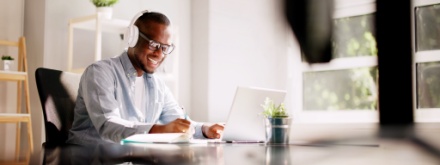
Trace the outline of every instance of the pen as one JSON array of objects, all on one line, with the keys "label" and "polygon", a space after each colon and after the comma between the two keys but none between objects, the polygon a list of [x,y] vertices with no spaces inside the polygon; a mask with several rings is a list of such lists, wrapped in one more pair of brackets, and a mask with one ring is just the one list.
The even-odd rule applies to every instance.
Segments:
[{"label": "pen", "polygon": [[184,114],[184,119],[187,120],[188,120],[188,116],[183,106],[181,106],[181,108]]},{"label": "pen", "polygon": [[264,143],[264,141],[226,141],[226,143]]},{"label": "pen", "polygon": [[181,108],[184,114],[184,118],[185,120],[189,120],[190,122],[190,124],[191,124],[189,129],[188,132],[194,134],[195,132],[195,131],[192,124],[191,119],[190,121],[188,116],[188,115],[185,110],[183,106],[181,106]]},{"label": "pen", "polygon": [[216,141],[208,141],[208,143],[215,144],[219,144],[226,143],[226,141],[223,141],[220,140]]}]

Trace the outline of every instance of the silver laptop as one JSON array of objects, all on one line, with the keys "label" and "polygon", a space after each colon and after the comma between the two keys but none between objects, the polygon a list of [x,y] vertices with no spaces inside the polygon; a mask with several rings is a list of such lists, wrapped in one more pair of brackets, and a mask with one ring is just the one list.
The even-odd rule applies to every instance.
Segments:
[{"label": "silver laptop", "polygon": [[263,112],[263,108],[261,106],[264,102],[267,96],[268,97],[273,100],[275,104],[279,104],[285,100],[286,91],[280,90],[270,89],[255,87],[250,87],[238,86],[235,94],[232,106],[229,113],[228,119],[225,126],[223,134],[221,138],[222,141],[231,142],[265,142],[266,140],[264,117],[260,114]]}]

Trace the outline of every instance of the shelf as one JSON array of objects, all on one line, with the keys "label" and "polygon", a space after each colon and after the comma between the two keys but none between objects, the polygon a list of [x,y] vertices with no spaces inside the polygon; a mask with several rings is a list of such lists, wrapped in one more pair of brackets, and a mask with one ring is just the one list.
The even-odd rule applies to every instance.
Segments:
[{"label": "shelf", "polygon": [[27,76],[27,73],[26,72],[10,71],[0,71],[0,78],[1,80],[12,81],[16,81],[25,80]]},{"label": "shelf", "polygon": [[[13,41],[0,41],[0,45],[4,46],[8,46],[17,47],[18,51],[17,64],[17,71],[10,71],[0,70],[0,81],[16,81],[17,85],[16,92],[17,90],[16,109],[16,113],[0,112],[0,123],[16,123],[17,128],[15,144],[16,148],[15,152],[16,158],[20,151],[20,142],[21,144],[20,136],[21,128],[20,123],[27,123],[28,144],[31,152],[33,151],[33,139],[31,117],[29,85],[27,61],[26,48],[26,44],[25,37],[21,36],[17,42]],[[22,99],[24,99],[24,107],[27,113],[22,113]],[[7,95],[7,92],[2,93]]]},{"label": "shelf", "polygon": [[[124,33],[130,22],[128,20],[116,19],[106,20],[108,19],[99,19],[100,23],[102,27],[106,28],[102,28],[102,32],[117,33]],[[72,28],[86,30],[95,31],[97,26],[96,24],[98,16],[97,14],[93,14],[95,15],[91,15],[72,19],[69,22]]]},{"label": "shelf", "polygon": [[26,114],[12,113],[1,113],[0,116],[0,122],[12,123],[15,122],[30,122],[30,114]]}]

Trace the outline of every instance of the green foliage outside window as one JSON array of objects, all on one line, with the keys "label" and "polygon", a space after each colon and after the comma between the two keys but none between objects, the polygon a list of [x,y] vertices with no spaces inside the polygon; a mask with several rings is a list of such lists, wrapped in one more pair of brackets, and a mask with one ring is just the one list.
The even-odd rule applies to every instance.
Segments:
[{"label": "green foliage outside window", "polygon": [[373,23],[374,15],[370,14],[371,15],[367,15],[352,17],[342,18],[334,20],[333,51],[333,58],[351,57],[362,56],[377,56],[377,49],[375,36],[375,32]]},{"label": "green foliage outside window", "polygon": [[423,63],[417,64],[417,97],[418,95],[417,104],[418,108],[440,108],[440,94],[439,96],[440,90],[440,62],[431,62],[427,63]]},{"label": "green foliage outside window", "polygon": [[416,8],[415,14],[416,16],[415,20],[416,24],[416,51],[433,50],[439,50],[440,48],[440,4],[436,4],[438,5],[433,5],[422,7],[420,7]]},{"label": "green foliage outside window", "polygon": [[[377,106],[377,66],[370,68],[360,68],[345,70],[314,72],[307,72],[303,74],[303,92],[304,96],[303,104],[305,110],[349,110],[353,109],[364,110],[375,110]],[[333,58],[344,58],[364,56],[377,56],[377,51],[374,27],[373,24],[374,14],[360,16],[343,18],[334,20],[333,54]]]}]

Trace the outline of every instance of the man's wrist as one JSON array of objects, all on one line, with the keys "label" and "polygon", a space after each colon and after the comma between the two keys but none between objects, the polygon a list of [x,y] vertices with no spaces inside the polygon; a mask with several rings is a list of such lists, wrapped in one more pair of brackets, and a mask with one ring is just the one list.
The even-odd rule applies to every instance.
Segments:
[{"label": "man's wrist", "polygon": [[149,132],[150,133],[161,133],[165,131],[163,131],[164,127],[163,129],[164,126],[162,125],[154,124],[151,128]]}]

